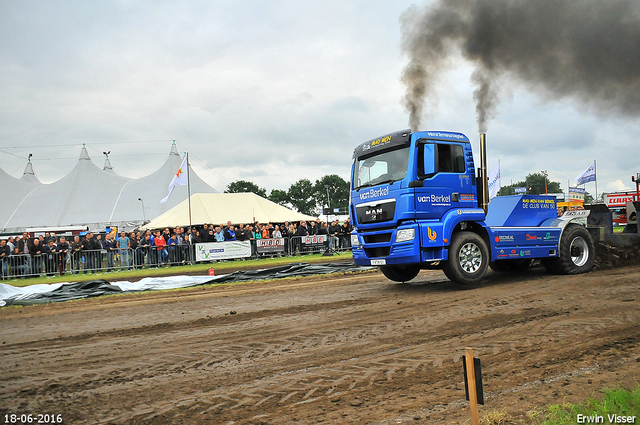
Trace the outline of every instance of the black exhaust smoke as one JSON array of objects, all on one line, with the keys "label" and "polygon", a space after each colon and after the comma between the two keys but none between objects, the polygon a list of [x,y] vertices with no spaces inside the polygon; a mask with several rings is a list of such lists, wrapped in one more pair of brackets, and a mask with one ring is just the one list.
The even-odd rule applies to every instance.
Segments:
[{"label": "black exhaust smoke", "polygon": [[406,89],[404,104],[410,115],[410,126],[414,131],[419,129],[427,100],[433,100],[438,77],[444,71],[454,55],[460,54],[476,67],[472,77],[479,131],[486,132],[487,122],[495,112],[499,93],[507,76],[543,97],[552,100],[571,98],[597,113],[607,115],[612,113],[633,116],[640,112],[640,2],[636,0],[440,0],[424,9],[413,6],[404,13],[401,19],[403,27],[403,51],[410,57],[402,76]]}]

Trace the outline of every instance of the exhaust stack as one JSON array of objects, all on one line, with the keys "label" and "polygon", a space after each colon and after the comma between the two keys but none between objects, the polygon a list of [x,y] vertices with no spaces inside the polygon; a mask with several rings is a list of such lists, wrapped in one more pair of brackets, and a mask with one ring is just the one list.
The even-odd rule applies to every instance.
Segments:
[{"label": "exhaust stack", "polygon": [[478,198],[479,207],[483,209],[486,215],[488,211],[489,198],[488,183],[487,167],[486,148],[486,133],[480,133],[480,163],[479,174],[480,184],[478,185],[479,191],[479,200]]}]

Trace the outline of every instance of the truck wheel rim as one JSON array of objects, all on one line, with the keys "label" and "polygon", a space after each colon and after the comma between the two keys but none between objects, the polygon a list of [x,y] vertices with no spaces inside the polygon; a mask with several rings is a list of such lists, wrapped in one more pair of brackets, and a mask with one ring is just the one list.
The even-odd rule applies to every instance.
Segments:
[{"label": "truck wheel rim", "polygon": [[482,253],[480,249],[476,244],[472,243],[466,243],[460,248],[459,255],[459,262],[461,269],[470,274],[477,272],[480,268],[482,263]]},{"label": "truck wheel rim", "polygon": [[589,248],[585,240],[581,237],[576,237],[571,243],[570,247],[570,251],[571,259],[574,265],[580,267],[586,264],[588,260],[589,254]]}]

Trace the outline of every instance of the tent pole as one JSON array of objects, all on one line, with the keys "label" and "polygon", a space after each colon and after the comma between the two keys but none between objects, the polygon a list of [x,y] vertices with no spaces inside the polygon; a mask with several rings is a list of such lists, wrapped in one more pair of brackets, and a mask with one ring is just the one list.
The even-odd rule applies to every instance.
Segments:
[{"label": "tent pole", "polygon": [[193,238],[192,226],[191,211],[191,206],[190,175],[190,165],[188,156],[188,152],[186,152],[187,162],[187,169],[188,191],[188,202],[189,224],[189,252],[190,264],[193,264],[192,248],[193,244],[192,238]]}]

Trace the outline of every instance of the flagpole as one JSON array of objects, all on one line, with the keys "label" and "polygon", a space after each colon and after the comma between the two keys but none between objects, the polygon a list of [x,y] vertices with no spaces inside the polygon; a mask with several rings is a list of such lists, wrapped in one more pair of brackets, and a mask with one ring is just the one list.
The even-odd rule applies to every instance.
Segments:
[{"label": "flagpole", "polygon": [[191,206],[190,175],[190,165],[188,156],[188,152],[186,152],[187,166],[187,175],[188,197],[188,203],[189,225],[189,251],[190,263],[193,264],[192,251],[193,237],[192,224],[191,210]]},{"label": "flagpole", "polygon": [[595,187],[596,195],[594,199],[595,201],[598,197],[597,180],[596,162],[595,158],[594,161],[594,174],[595,178],[594,183],[595,181]]}]

